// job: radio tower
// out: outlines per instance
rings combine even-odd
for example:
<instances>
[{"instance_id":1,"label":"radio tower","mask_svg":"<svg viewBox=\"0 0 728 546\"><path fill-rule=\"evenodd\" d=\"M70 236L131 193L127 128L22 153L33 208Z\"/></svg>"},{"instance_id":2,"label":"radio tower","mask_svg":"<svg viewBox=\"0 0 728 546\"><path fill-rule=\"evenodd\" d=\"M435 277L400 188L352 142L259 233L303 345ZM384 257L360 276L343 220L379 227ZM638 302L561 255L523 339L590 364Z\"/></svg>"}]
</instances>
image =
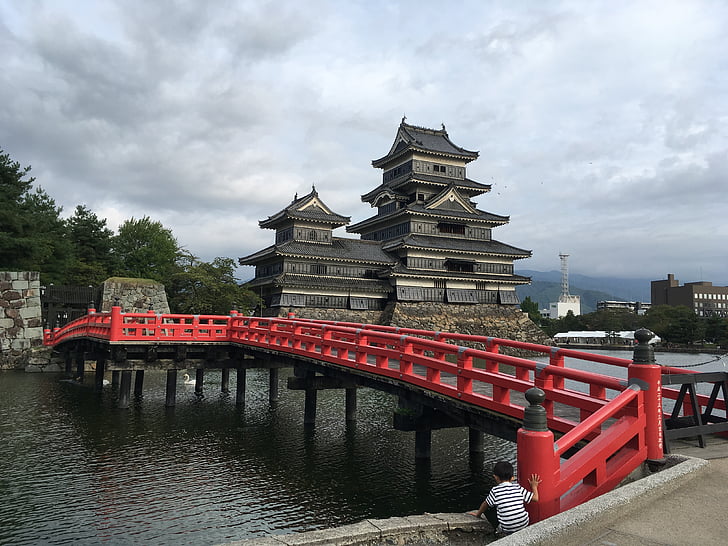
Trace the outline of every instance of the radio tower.
<instances>
[{"instance_id":1,"label":"radio tower","mask_svg":"<svg viewBox=\"0 0 728 546\"><path fill-rule=\"evenodd\" d=\"M559 255L561 263L561 295L558 301L566 303L571 301L571 297L569 292L568 271L568 254L560 253Z\"/></svg>"}]
</instances>

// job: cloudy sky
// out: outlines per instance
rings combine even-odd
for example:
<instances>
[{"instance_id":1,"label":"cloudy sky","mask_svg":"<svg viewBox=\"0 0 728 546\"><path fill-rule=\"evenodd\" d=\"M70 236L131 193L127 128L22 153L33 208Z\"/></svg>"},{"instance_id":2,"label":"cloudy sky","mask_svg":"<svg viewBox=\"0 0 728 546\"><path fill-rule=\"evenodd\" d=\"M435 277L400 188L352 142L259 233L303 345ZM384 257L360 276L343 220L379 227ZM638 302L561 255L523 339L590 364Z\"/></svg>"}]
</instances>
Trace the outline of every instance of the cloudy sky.
<instances>
[{"instance_id":1,"label":"cloudy sky","mask_svg":"<svg viewBox=\"0 0 728 546\"><path fill-rule=\"evenodd\" d=\"M569 253L571 273L659 279L673 272L683 283L702 279L728 283L728 2L692 0L620 1L361 1L307 0L291 1L0 0L0 148L26 166L69 216L78 204L85 204L116 230L122 221L147 215L171 229L181 245L202 259L243 256L273 243L273 232L259 229L257 224L315 186L328 206L358 222L374 212L359 197L379 184L382 175L370 162L388 152L403 114L411 124L438 128L443 122L455 144L481 153L469 167L469 177L492 186L492 191L475 199L480 209L511 217L510 225L494 230L495 239L534 251L531 259L517 262L517 269L558 270L560 252ZM240 269L240 278L250 278L249 268Z\"/></svg>"}]
</instances>

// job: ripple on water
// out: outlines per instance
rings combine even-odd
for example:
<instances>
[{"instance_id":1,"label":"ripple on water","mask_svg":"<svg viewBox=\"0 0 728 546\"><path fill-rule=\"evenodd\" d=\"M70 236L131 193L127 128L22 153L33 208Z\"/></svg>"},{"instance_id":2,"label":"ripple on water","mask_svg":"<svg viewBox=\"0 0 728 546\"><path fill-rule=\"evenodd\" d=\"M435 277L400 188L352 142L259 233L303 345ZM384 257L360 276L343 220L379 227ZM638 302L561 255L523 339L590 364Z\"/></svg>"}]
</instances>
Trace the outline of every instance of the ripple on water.
<instances>
[{"instance_id":1,"label":"ripple on water","mask_svg":"<svg viewBox=\"0 0 728 546\"><path fill-rule=\"evenodd\" d=\"M371 517L383 518L424 512L461 511L475 508L489 485L487 469L496 458L513 458L514 445L493 438L483 461L473 463L468 459L467 431L461 429L433 432L433 458L429 466L414 461L414 434L392 430L391 423L396 400L383 393L362 388L358 395L358 422L346 424L343 392L319 392L316 428L305 428L302 422L303 392L282 390L279 403L268 404L268 373L254 370L248 372L245 411L236 408L234 396L220 394L219 374L206 374L204 398L180 388L175 409L165 409L165 373L146 372L143 397L134 397L129 410L117 410L114 391L108 387L101 395L58 381L59 377L39 374L3 374L0 378L0 462L1 466L0 544L203 544L352 523Z\"/></svg>"}]
</instances>

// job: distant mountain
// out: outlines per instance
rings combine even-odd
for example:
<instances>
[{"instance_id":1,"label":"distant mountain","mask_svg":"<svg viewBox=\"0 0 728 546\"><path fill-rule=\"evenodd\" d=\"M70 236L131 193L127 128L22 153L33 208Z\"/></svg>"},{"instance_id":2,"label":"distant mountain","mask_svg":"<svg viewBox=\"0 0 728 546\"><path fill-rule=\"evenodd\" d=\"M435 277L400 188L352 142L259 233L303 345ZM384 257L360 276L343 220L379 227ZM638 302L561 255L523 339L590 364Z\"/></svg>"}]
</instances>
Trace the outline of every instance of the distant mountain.
<instances>
[{"instance_id":1,"label":"distant mountain","mask_svg":"<svg viewBox=\"0 0 728 546\"><path fill-rule=\"evenodd\" d=\"M609 277L593 277L577 274L569 274L569 294L581 296L582 312L587 313L596 310L596 302L604 300L635 301L649 302L651 298L650 289L650 283L652 279L625 279ZM532 277L532 284L528 286L519 286L516 290L521 301L527 296L538 303L541 309L548 308L550 302L556 302L561 293L561 273L557 271L542 272L531 270L519 270L517 274Z\"/></svg>"}]
</instances>

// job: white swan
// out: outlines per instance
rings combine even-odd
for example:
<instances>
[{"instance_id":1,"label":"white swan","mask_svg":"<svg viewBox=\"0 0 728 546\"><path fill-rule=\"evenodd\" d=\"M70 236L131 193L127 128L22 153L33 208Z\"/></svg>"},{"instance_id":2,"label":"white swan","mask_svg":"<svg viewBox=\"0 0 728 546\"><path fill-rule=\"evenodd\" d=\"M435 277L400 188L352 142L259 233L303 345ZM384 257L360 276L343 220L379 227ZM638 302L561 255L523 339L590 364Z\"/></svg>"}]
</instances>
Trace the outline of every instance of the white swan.
<instances>
[{"instance_id":1,"label":"white swan","mask_svg":"<svg viewBox=\"0 0 728 546\"><path fill-rule=\"evenodd\" d=\"M183 380L185 384L195 384L196 382L195 380L190 378L189 374L185 373L183 376Z\"/></svg>"}]
</instances>

